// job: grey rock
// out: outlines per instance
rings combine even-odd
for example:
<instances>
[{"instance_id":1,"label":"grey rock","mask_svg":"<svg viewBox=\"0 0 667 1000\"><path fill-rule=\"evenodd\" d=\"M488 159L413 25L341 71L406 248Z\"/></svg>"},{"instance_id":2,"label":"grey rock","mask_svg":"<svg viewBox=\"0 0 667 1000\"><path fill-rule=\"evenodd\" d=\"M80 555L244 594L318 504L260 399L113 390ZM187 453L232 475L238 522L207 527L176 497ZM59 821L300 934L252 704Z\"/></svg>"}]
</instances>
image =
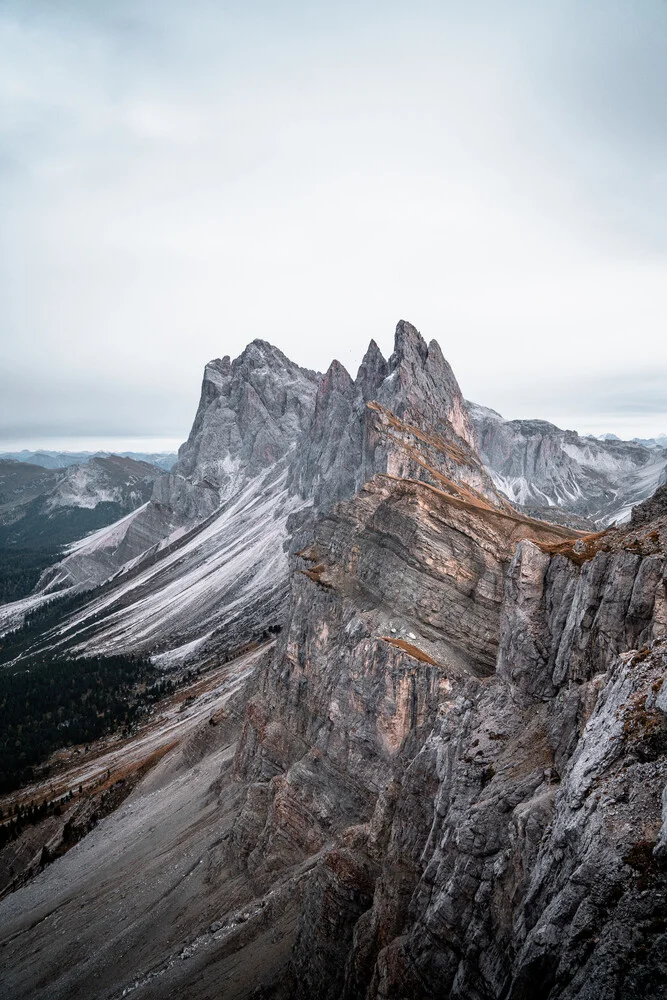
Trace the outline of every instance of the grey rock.
<instances>
[{"instance_id":1,"label":"grey rock","mask_svg":"<svg viewBox=\"0 0 667 1000\"><path fill-rule=\"evenodd\" d=\"M536 516L550 517L550 509L554 507L603 527L615 521L628 519L634 506L650 497L660 484L667 482L667 448L648 446L637 441L603 440L581 436L574 431L561 429L543 420L504 420L496 411L468 402L468 410L476 432L479 452L496 485L514 503L522 505Z\"/></svg>"},{"instance_id":2,"label":"grey rock","mask_svg":"<svg viewBox=\"0 0 667 1000\"><path fill-rule=\"evenodd\" d=\"M660 690L667 668L667 645L653 634L661 616L663 553L642 556L630 531L596 554L563 545L552 529L442 496L429 486L379 479L316 524L311 548L296 563L287 628L253 702L237 757L241 779L264 782L270 799L254 828L243 826L254 878L264 878L300 856L326 851L307 892L289 980L295 996L321 995L350 998L567 998L611 995L662 998L666 964L663 788L667 782L667 734ZM416 640L396 645L388 624Z\"/></svg>"},{"instance_id":3,"label":"grey rock","mask_svg":"<svg viewBox=\"0 0 667 1000\"><path fill-rule=\"evenodd\" d=\"M633 526L643 525L655 520L658 518L667 516L667 485L662 485L656 490L654 494L644 501L633 508L631 515L631 522Z\"/></svg>"},{"instance_id":4,"label":"grey rock","mask_svg":"<svg viewBox=\"0 0 667 1000\"><path fill-rule=\"evenodd\" d=\"M427 345L415 328L403 321L397 325L394 352L388 363L372 341L354 381L336 360L324 376L298 367L267 342L255 340L233 362L227 356L206 365L198 409L190 434L171 473L156 482L151 502L105 534L80 546L44 578L50 588L105 586L82 611L63 623L55 644L81 654L136 649L157 653L165 665L207 655L228 654L280 624L287 606L288 562L285 549L299 550L311 535L314 518L355 493L378 473L427 481L451 494L471 497L504 511L511 508L496 490L473 448L474 434L459 386L435 341Z\"/></svg>"}]
</instances>

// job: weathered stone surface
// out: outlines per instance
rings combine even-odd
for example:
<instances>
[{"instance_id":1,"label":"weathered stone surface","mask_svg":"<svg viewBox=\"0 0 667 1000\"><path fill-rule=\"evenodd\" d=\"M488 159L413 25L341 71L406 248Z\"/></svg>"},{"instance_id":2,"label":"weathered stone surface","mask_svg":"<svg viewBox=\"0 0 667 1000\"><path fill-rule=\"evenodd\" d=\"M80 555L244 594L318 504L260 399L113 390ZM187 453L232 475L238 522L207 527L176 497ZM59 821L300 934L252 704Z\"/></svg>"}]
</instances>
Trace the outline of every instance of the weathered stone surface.
<instances>
[{"instance_id":1,"label":"weathered stone surface","mask_svg":"<svg viewBox=\"0 0 667 1000\"><path fill-rule=\"evenodd\" d=\"M474 435L460 389L436 342L427 345L416 329L402 320L396 330L394 351L388 363L372 342L354 381L337 360L324 376L302 369L265 341L253 341L237 359L219 358L206 366L198 410L189 436L170 475L161 477L150 503L129 520L113 526L105 536L86 542L54 570L58 585L106 582L104 594L60 630L61 640L78 653L126 649L156 650L179 659L199 657L224 643L227 650L241 647L284 617L288 590L288 565L284 550L298 531L300 541L293 548L303 547L314 518L342 499L349 498L377 473L424 480L446 491L511 510L499 495L474 450ZM185 597L175 600L177 588Z\"/></svg>"},{"instance_id":2,"label":"weathered stone surface","mask_svg":"<svg viewBox=\"0 0 667 1000\"><path fill-rule=\"evenodd\" d=\"M282 773L265 781L272 804L262 813L252 860L254 873L266 878L298 857L325 850L303 900L304 910L288 979L291 994L306 998L319 988L323 996L393 1000L592 997L610 995L660 997L666 965L662 793L667 780L667 727L659 695L667 667L667 645L652 637L664 606L663 554L626 551L618 533L597 553L545 536L551 529L440 494L428 485L382 477L320 521L293 580L289 623L257 697L271 726L249 728L236 755L242 774ZM343 866L348 883L331 873L331 860L347 842L353 851ZM644 652L618 655L642 644Z\"/></svg>"},{"instance_id":3,"label":"weathered stone surface","mask_svg":"<svg viewBox=\"0 0 667 1000\"><path fill-rule=\"evenodd\" d=\"M437 485L441 477L470 486L499 506L503 505L475 450L474 435L461 390L436 341L428 345L412 325L402 320L396 327L394 352L387 363L372 341L354 382L340 364L334 361L319 385L312 424L300 441L291 474L291 483L305 497L313 497L315 512L327 511L338 500L349 498L377 473L387 473L405 478L423 479Z\"/></svg>"},{"instance_id":4,"label":"weathered stone surface","mask_svg":"<svg viewBox=\"0 0 667 1000\"><path fill-rule=\"evenodd\" d=\"M475 428L479 452L496 485L515 503L523 505L537 516L550 517L554 507L603 526L628 518L633 506L649 499L658 486L667 482L667 448L649 447L637 441L602 440L581 436L574 431L561 429L543 420L504 420L496 411L468 402L469 413Z\"/></svg>"},{"instance_id":5,"label":"weathered stone surface","mask_svg":"<svg viewBox=\"0 0 667 1000\"><path fill-rule=\"evenodd\" d=\"M667 484L658 488L653 495L633 508L631 516L631 522L633 526L643 525L654 521L659 518L663 518L667 517Z\"/></svg>"},{"instance_id":6,"label":"weathered stone surface","mask_svg":"<svg viewBox=\"0 0 667 1000\"><path fill-rule=\"evenodd\" d=\"M179 460L159 497L190 516L207 516L239 488L239 481L253 477L276 465L289 451L312 419L320 376L293 363L276 348L264 341L255 340L232 363L228 357L208 363L205 370L199 406L188 440L179 448Z\"/></svg>"}]
</instances>

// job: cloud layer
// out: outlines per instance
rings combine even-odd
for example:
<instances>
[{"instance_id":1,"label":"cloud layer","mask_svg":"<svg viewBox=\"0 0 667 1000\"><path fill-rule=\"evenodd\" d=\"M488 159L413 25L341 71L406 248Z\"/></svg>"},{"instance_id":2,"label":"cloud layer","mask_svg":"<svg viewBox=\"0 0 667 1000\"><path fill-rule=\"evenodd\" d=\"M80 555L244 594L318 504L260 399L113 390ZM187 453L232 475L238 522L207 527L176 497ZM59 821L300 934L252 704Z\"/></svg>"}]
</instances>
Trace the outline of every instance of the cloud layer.
<instances>
[{"instance_id":1,"label":"cloud layer","mask_svg":"<svg viewBox=\"0 0 667 1000\"><path fill-rule=\"evenodd\" d=\"M0 439L26 442L51 435L185 437L194 413L203 363L213 356L238 353L254 336L270 340L302 364L323 370L334 355L354 371L371 336L389 353L395 321L404 317L441 343L467 395L511 417L538 416L589 431L644 435L667 431L667 228L667 5L645 0L599 4L443 3L238 4L196 0L118 0L113 4L16 0L0 7L0 186L4 224L0 261L2 361L0 376Z\"/></svg>"}]
</instances>

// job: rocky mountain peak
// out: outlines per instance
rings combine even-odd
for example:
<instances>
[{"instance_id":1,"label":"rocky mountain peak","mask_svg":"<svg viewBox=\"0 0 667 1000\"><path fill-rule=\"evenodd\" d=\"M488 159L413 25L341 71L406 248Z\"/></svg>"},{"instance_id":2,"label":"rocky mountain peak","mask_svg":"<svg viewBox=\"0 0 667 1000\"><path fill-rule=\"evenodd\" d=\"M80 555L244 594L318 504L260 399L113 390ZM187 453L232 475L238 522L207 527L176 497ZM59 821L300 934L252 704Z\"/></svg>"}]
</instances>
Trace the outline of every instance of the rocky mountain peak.
<instances>
[{"instance_id":1,"label":"rocky mountain peak","mask_svg":"<svg viewBox=\"0 0 667 1000\"><path fill-rule=\"evenodd\" d=\"M350 497L378 472L405 478L425 479L443 486L454 481L466 484L496 502L496 492L481 466L473 444L473 433L458 384L436 341L428 345L413 325L403 320L396 327L395 350L387 363L374 340L370 342L354 383L342 365L334 361L319 385L313 422L300 443L290 474L292 488L304 498L312 498L314 511L322 512L338 501Z\"/></svg>"},{"instance_id":2,"label":"rocky mountain peak","mask_svg":"<svg viewBox=\"0 0 667 1000\"><path fill-rule=\"evenodd\" d=\"M365 401L373 398L378 388L389 373L389 366L376 342L372 339L364 356L358 371L355 383Z\"/></svg>"},{"instance_id":3,"label":"rocky mountain peak","mask_svg":"<svg viewBox=\"0 0 667 1000\"><path fill-rule=\"evenodd\" d=\"M414 358L420 359L421 364L425 363L428 357L428 346L419 331L411 324L404 320L400 320L395 329L394 351L390 359L390 366L393 370L403 361L408 361Z\"/></svg>"},{"instance_id":4,"label":"rocky mountain peak","mask_svg":"<svg viewBox=\"0 0 667 1000\"><path fill-rule=\"evenodd\" d=\"M207 516L248 477L252 477L280 461L312 421L320 374L302 368L288 359L279 349L264 340L255 339L232 361L227 357L212 361L206 366L198 410L187 442L179 449L179 459L168 485L161 483L155 498L188 516Z\"/></svg>"},{"instance_id":5,"label":"rocky mountain peak","mask_svg":"<svg viewBox=\"0 0 667 1000\"><path fill-rule=\"evenodd\" d=\"M215 359L206 364L202 381L201 396L201 400L208 401L218 396L222 390L225 379L229 377L231 368L231 361L229 355L222 358ZM199 415L199 411L195 418L195 424Z\"/></svg>"},{"instance_id":6,"label":"rocky mountain peak","mask_svg":"<svg viewBox=\"0 0 667 1000\"><path fill-rule=\"evenodd\" d=\"M250 342L232 364L236 368L242 369L263 368L268 367L277 371L284 371L289 372L295 369L302 370L293 362L278 348L267 341L257 338Z\"/></svg>"},{"instance_id":7,"label":"rocky mountain peak","mask_svg":"<svg viewBox=\"0 0 667 1000\"><path fill-rule=\"evenodd\" d=\"M319 388L319 395L327 394L333 391L337 391L347 395L353 392L354 388L354 383L350 375L347 370L338 360L334 359L331 363L327 371L322 378Z\"/></svg>"},{"instance_id":8,"label":"rocky mountain peak","mask_svg":"<svg viewBox=\"0 0 667 1000\"><path fill-rule=\"evenodd\" d=\"M374 341L369 344L355 381L339 361L333 361L324 375L300 367L267 341L255 340L235 358L216 358L206 366L199 405L190 435L171 474L156 481L151 504L123 526L77 551L77 579L101 580L141 553L161 553L193 531L187 554L165 569L164 584L187 571L197 575L212 553L227 553L216 564L216 579L206 580L207 606L200 596L195 619L182 603L178 625L170 625L170 605L163 605L151 566L147 566L157 610L153 616L145 602L137 603L135 621L150 615L149 634L187 637L202 634L212 620L224 623L229 639L231 614L247 639L254 606L259 616L277 614L287 588L287 563L282 550L300 525L307 534L311 517L329 511L335 503L351 497L378 473L401 479L425 480L456 495L473 492L496 506L503 506L471 443L467 414L458 385L436 342L427 345L415 327L402 320L397 327L394 352L388 364ZM206 519L219 525L212 535L207 534ZM138 564L133 570L139 587L142 571ZM62 580L70 572L65 560ZM148 641L141 625L141 642Z\"/></svg>"},{"instance_id":9,"label":"rocky mountain peak","mask_svg":"<svg viewBox=\"0 0 667 1000\"><path fill-rule=\"evenodd\" d=\"M396 327L394 351L389 361L390 373L380 388L377 400L399 417L416 424L423 429L427 426L447 426L471 448L475 450L475 436L462 393L450 365L445 360L438 343L434 339L428 345L417 329L402 319Z\"/></svg>"}]
</instances>

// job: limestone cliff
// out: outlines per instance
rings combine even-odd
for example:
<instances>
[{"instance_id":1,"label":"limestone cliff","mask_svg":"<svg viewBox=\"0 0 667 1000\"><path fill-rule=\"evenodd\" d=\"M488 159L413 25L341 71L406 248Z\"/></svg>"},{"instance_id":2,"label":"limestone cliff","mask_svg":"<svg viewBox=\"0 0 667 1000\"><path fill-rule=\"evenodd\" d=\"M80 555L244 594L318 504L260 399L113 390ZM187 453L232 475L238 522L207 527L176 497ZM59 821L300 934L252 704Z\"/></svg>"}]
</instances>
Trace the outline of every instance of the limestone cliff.
<instances>
[{"instance_id":1,"label":"limestone cliff","mask_svg":"<svg viewBox=\"0 0 667 1000\"><path fill-rule=\"evenodd\" d=\"M55 643L79 653L140 649L166 656L165 663L200 658L207 652L237 649L283 621L288 595L288 562L285 550L297 535L301 547L315 518L339 500L349 498L377 473L421 479L454 494L476 497L501 509L510 509L484 469L474 447L474 434L459 385L435 341L427 345L415 327L401 320L396 329L394 351L387 362L372 341L354 380L336 360L324 376L300 368L267 342L254 340L233 362L227 356L206 365L197 415L171 475L159 478L150 503L118 523L81 542L45 577L46 591L105 586L57 628Z\"/></svg>"},{"instance_id":2,"label":"limestone cliff","mask_svg":"<svg viewBox=\"0 0 667 1000\"><path fill-rule=\"evenodd\" d=\"M278 872L309 856L320 858L309 886L285 992L305 998L532 998L663 997L667 966L662 794L667 782L667 724L659 699L667 665L665 569L667 518L586 538L444 494L425 484L380 477L317 524L313 544L300 554L293 579L288 626L247 710L235 767L247 791L230 843L256 885L268 887Z\"/></svg>"}]
</instances>

